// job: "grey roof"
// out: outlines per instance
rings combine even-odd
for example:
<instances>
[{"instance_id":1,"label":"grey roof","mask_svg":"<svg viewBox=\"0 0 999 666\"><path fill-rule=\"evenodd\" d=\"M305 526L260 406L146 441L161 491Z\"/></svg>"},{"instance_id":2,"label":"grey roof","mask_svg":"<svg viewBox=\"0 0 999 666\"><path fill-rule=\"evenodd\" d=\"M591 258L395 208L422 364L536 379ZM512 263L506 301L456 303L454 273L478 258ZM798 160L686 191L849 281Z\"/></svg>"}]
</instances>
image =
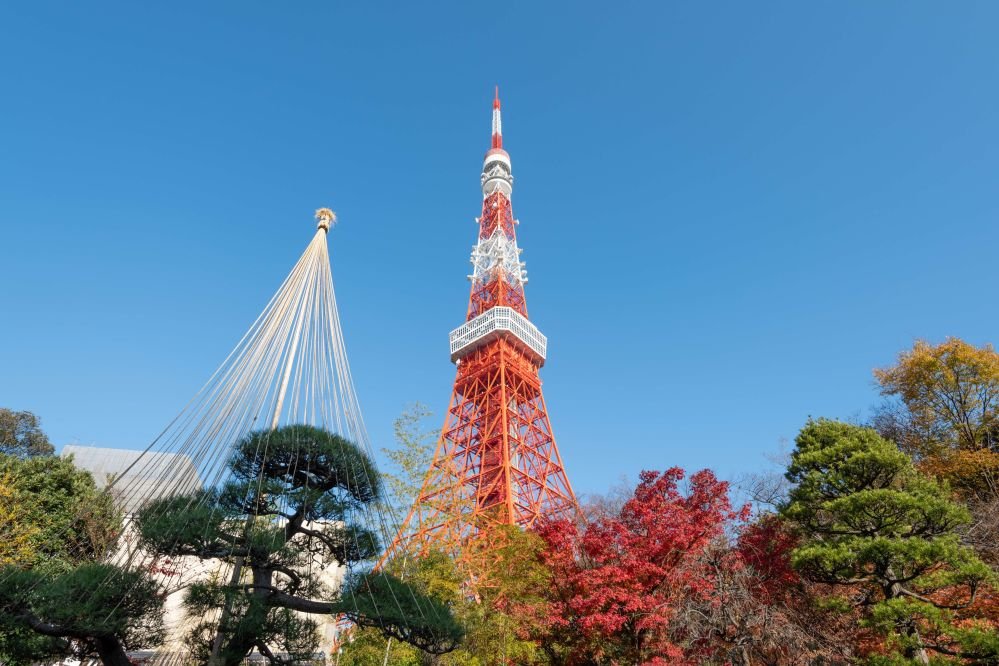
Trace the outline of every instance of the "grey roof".
<instances>
[{"instance_id":1,"label":"grey roof","mask_svg":"<svg viewBox=\"0 0 999 666\"><path fill-rule=\"evenodd\" d=\"M72 456L74 465L91 473L98 487L103 488L113 480L112 492L116 494L125 513L133 512L149 500L176 494L187 493L201 488L202 484L197 471L189 456L182 454L153 452L72 445L66 445L60 454L64 457Z\"/></svg>"}]
</instances>

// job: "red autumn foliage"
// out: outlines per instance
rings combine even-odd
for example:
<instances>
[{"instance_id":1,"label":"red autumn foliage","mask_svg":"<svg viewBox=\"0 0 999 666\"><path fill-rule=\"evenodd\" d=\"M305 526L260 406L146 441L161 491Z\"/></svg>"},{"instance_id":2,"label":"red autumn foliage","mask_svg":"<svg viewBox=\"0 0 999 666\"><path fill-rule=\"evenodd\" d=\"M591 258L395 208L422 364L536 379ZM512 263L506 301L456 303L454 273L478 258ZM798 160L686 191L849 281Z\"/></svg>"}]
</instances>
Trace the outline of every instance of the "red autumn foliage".
<instances>
[{"instance_id":1,"label":"red autumn foliage","mask_svg":"<svg viewBox=\"0 0 999 666\"><path fill-rule=\"evenodd\" d=\"M673 641L670 628L685 598L709 599L715 591L710 563L702 556L711 544L723 536L727 526L748 516L748 507L734 510L728 497L728 485L706 470L692 475L686 494L678 486L685 473L676 467L664 472L643 472L633 498L626 502L618 515L602 518L586 526L581 534L577 525L564 520L542 524L537 531L548 545L541 557L553 574L548 621L541 642L558 642L566 663L582 663L586 658L611 663L674 664L690 663L682 647Z\"/></svg>"},{"instance_id":2,"label":"red autumn foliage","mask_svg":"<svg viewBox=\"0 0 999 666\"><path fill-rule=\"evenodd\" d=\"M753 570L752 584L754 593L763 603L785 600L789 594L793 594L797 586L801 584L800 578L790 565L791 555L799 541L783 520L769 514L756 522L748 525L741 531L736 547L740 560Z\"/></svg>"},{"instance_id":3,"label":"red autumn foliage","mask_svg":"<svg viewBox=\"0 0 999 666\"><path fill-rule=\"evenodd\" d=\"M800 579L789 563L798 541L787 523L771 515L748 524L748 507L732 508L727 485L707 470L694 474L682 491L683 471L675 468L662 473L645 471L633 496L617 511L602 511L585 527L565 520L543 523L535 528L545 545L537 554L538 563L547 572L545 590L529 603L516 603L510 610L521 620L519 638L535 641L551 665L617 664L676 665L715 663L737 665L764 663L780 665L815 663L846 664L854 655L856 617L823 611L812 602L824 592Z\"/></svg>"}]
</instances>

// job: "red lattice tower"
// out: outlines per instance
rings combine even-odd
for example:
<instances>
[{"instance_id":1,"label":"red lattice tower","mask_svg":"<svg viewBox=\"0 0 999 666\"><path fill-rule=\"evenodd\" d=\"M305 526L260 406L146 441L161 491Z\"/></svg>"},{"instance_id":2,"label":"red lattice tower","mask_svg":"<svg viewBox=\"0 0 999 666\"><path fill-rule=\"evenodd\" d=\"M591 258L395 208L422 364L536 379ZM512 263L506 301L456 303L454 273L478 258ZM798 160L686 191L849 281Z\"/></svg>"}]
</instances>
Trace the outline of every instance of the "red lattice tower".
<instances>
[{"instance_id":1,"label":"red lattice tower","mask_svg":"<svg viewBox=\"0 0 999 666\"><path fill-rule=\"evenodd\" d=\"M539 370L545 361L547 340L528 318L523 284L528 282L517 243L511 199L513 181L510 158L503 148L498 89L493 106L492 148L486 153L481 181L484 200L477 243L472 252L471 294L465 323L450 333L451 360L458 366L451 402L434 457L419 495L389 553L443 549L467 564L470 552L489 552L498 525L530 526L541 516L572 516L577 504L557 449L542 392Z\"/></svg>"}]
</instances>

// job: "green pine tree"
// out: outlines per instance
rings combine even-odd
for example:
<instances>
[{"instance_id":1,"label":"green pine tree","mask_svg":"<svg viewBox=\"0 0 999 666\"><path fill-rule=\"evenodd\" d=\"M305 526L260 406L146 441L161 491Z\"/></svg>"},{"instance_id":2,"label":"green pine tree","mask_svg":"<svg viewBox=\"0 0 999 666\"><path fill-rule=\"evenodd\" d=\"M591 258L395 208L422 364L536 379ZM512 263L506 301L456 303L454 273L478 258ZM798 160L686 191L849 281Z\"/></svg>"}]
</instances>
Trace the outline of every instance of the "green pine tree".
<instances>
[{"instance_id":1,"label":"green pine tree","mask_svg":"<svg viewBox=\"0 0 999 666\"><path fill-rule=\"evenodd\" d=\"M999 657L999 635L974 621L973 603L980 588L995 583L992 571L967 547L961 545L957 531L971 519L966 508L952 500L948 488L918 473L909 457L871 429L829 420L810 421L798 436L786 477L794 485L781 513L799 526L803 540L793 555L793 565L806 579L838 586L844 601L862 609L863 623L885 636L886 656L875 658L874 663L928 663L952 659L994 664Z\"/></svg>"},{"instance_id":2,"label":"green pine tree","mask_svg":"<svg viewBox=\"0 0 999 666\"><path fill-rule=\"evenodd\" d=\"M148 552L226 562L235 574L226 574L221 581L201 581L191 586L184 604L192 616L206 618L191 632L190 643L196 656L207 663L235 666L254 648L277 664L280 651L304 661L318 649L318 624L307 615L343 614L359 625L433 652L446 652L456 647L462 633L447 607L386 572L363 573L381 551L381 543L363 519L378 507L383 492L381 479L370 458L355 444L335 434L311 426L295 425L251 434L238 443L230 463L231 479L222 487L155 501L139 511L136 521L143 546ZM343 564L358 571L335 590L323 581L322 569Z\"/></svg>"}]
</instances>

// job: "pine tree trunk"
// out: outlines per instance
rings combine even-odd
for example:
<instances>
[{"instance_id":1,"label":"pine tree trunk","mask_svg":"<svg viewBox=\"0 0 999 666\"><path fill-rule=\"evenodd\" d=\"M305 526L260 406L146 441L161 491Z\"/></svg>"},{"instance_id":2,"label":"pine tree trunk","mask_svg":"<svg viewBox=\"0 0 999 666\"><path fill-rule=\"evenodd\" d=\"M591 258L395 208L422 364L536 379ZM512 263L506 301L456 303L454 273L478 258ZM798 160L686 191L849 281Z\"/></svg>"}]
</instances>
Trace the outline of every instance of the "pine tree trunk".
<instances>
[{"instance_id":1,"label":"pine tree trunk","mask_svg":"<svg viewBox=\"0 0 999 666\"><path fill-rule=\"evenodd\" d=\"M131 666L131 662L117 639L113 638L99 638L95 639L95 645L98 655L105 666Z\"/></svg>"},{"instance_id":2,"label":"pine tree trunk","mask_svg":"<svg viewBox=\"0 0 999 666\"><path fill-rule=\"evenodd\" d=\"M921 638L918 629L914 624L910 624L907 629L907 634L909 637L913 637L917 640L919 647L910 649L906 651L906 656L913 659L916 663L928 665L930 662L927 651L922 645Z\"/></svg>"},{"instance_id":3,"label":"pine tree trunk","mask_svg":"<svg viewBox=\"0 0 999 666\"><path fill-rule=\"evenodd\" d=\"M224 666L239 666L245 657L255 646L260 637L252 634L235 636L229 641L224 650L225 656L223 662ZM261 599L266 598L269 594L268 590L272 583L272 573L262 568L252 566L252 576L254 588L252 595Z\"/></svg>"},{"instance_id":4,"label":"pine tree trunk","mask_svg":"<svg viewBox=\"0 0 999 666\"><path fill-rule=\"evenodd\" d=\"M911 648L907 648L905 652L906 657L912 659L920 664L928 664L930 663L926 649L922 645L921 639L917 626L911 621L902 627L900 627L908 637L915 638L919 647ZM889 599L895 599L902 597L902 587L900 583L894 582L885 588L885 596ZM894 580L894 573L892 567L888 566L886 570L886 574L890 579Z\"/></svg>"}]
</instances>

